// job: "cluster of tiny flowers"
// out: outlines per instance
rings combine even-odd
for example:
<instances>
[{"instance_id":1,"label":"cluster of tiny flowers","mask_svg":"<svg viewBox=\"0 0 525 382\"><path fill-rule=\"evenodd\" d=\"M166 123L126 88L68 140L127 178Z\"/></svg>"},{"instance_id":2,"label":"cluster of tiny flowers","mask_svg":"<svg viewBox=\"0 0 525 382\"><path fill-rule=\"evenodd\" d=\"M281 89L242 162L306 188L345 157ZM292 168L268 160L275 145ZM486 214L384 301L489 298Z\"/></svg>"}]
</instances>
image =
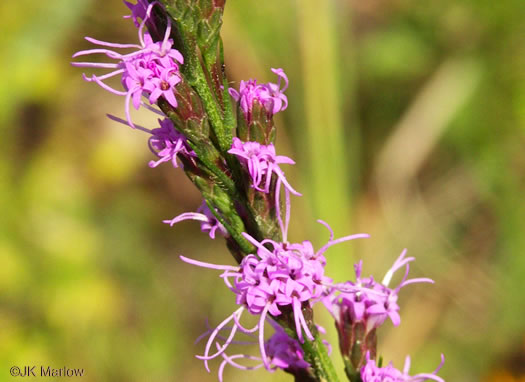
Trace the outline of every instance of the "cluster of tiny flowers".
<instances>
[{"instance_id":1,"label":"cluster of tiny flowers","mask_svg":"<svg viewBox=\"0 0 525 382\"><path fill-rule=\"evenodd\" d=\"M191 149L188 145L186 137L175 129L172 122L167 117L161 120L159 119L160 128L158 128L151 130L151 137L147 140L150 149L160 160L148 162L150 167L156 167L161 163L171 161L174 167L178 167L177 159L178 155L188 158L196 157L195 153Z\"/></svg>"},{"instance_id":2,"label":"cluster of tiny flowers","mask_svg":"<svg viewBox=\"0 0 525 382\"><path fill-rule=\"evenodd\" d=\"M409 271L409 262L416 259L412 257L405 258L406 250L404 250L394 264L387 272L381 283L375 281L373 277L362 278L362 261L354 265L356 280L333 285L330 293L323 301L338 323L347 322L363 322L367 331L381 326L388 317L396 327L400 322L399 307L397 303L399 289L409 284L425 282L433 284L433 280L426 278L421 278L407 279ZM393 289L388 287L394 273L402 267L405 267L405 273L403 278L399 285Z\"/></svg>"},{"instance_id":3,"label":"cluster of tiny flowers","mask_svg":"<svg viewBox=\"0 0 525 382\"><path fill-rule=\"evenodd\" d=\"M292 338L278 325L274 325L275 332L271 338L266 342L265 346L267 355L271 361L271 364L278 368L287 370L290 369L303 369L309 367L309 363L304 360L304 353L298 341Z\"/></svg>"},{"instance_id":4,"label":"cluster of tiny flowers","mask_svg":"<svg viewBox=\"0 0 525 382\"><path fill-rule=\"evenodd\" d=\"M406 356L405 364L402 372L394 367L391 363L384 367L378 367L374 359L370 359L369 355L367 352L366 363L361 369L360 374L362 382L422 382L427 380L431 380L439 382L444 382L444 379L436 375L443 365L444 363L444 358L442 354L442 359L440 364L434 372L430 373L422 373L411 376L409 375L410 363L410 357Z\"/></svg>"},{"instance_id":5,"label":"cluster of tiny flowers","mask_svg":"<svg viewBox=\"0 0 525 382\"><path fill-rule=\"evenodd\" d=\"M239 91L232 88L228 89L230 94L239 104L247 120L250 121L253 107L256 101L263 107L269 115L273 115L280 111L285 110L288 105L288 101L284 93L288 86L288 79L282 68L275 69L271 68L272 72L278 76L278 83L267 83L263 84L259 83L254 79L240 82ZM284 80L285 83L283 88L281 88L281 80Z\"/></svg>"},{"instance_id":6,"label":"cluster of tiny flowers","mask_svg":"<svg viewBox=\"0 0 525 382\"><path fill-rule=\"evenodd\" d=\"M169 19L163 41L154 42L150 34L144 31L144 24L150 16L153 6L160 3L155 2L150 4L145 11L143 1L139 3L131 8L133 20L137 24L137 17L142 17L143 21L139 24L138 33L140 44L122 44L106 42L87 37L88 41L103 48L90 49L77 52L73 57L95 54L103 54L117 62L107 63L81 62L73 62L74 66L82 67L112 69L110 73L98 76L94 74L90 77L84 76L85 81L92 81L114 94L126 96L125 109L126 117L130 126L135 127L131 119L129 106L131 102L136 110L142 105L142 97L146 96L150 104L155 104L162 96L172 107L177 107L177 101L174 94L175 86L182 80L178 67L184 63L183 55L177 50L173 48L173 40L169 37L171 33L171 25ZM108 85L104 81L115 76L120 76L124 91L118 90ZM122 54L107 48L134 49L132 53Z\"/></svg>"},{"instance_id":7,"label":"cluster of tiny flowers","mask_svg":"<svg viewBox=\"0 0 525 382\"><path fill-rule=\"evenodd\" d=\"M178 157L183 156L188 159L196 158L195 154L188 144L186 137L176 130L172 122L161 112L142 101L143 96L147 98L149 104L154 105L162 96L172 107L177 107L177 101L175 97L175 86L182 80L179 70L179 65L183 64L184 60L180 52L173 48L173 40L169 37L171 33L171 25L169 19L163 41L154 42L150 34L144 31L145 23L151 15L152 10L155 5L161 6L159 2L149 3L145 0L140 0L135 4L125 1L125 5L132 11L131 15L126 17L131 18L138 29L139 44L120 44L101 41L86 37L88 41L104 48L99 48L80 51L74 54L73 58L94 54L102 54L117 62L109 63L83 62L73 62L73 66L93 68L114 69L110 73L99 75L83 76L86 81L94 82L114 94L126 96L125 110L126 121L110 115L111 119L143 131L149 134L148 144L150 151L160 159L148 162L150 167L155 167L165 162L171 162L175 168L179 167ZM142 106L163 117L159 122L160 127L152 130L134 124L131 119L129 107L131 102L137 110ZM120 76L120 81L125 91L114 89L104 81L115 76ZM133 49L131 53L123 54L107 48Z\"/></svg>"},{"instance_id":8,"label":"cluster of tiny flowers","mask_svg":"<svg viewBox=\"0 0 525 382\"><path fill-rule=\"evenodd\" d=\"M221 355L232 341L237 331L248 333L258 332L258 341L262 360L265 367L270 370L270 359L266 353L264 338L264 325L267 318L281 316L283 308L291 309L294 315L296 334L300 342L304 342L303 331L309 340L314 339L302 311L304 304L311 306L322 298L332 284L332 280L324 275L326 260L324 253L330 246L349 240L369 237L365 234L357 234L335 239L332 231L326 223L319 221L329 229L331 235L329 241L316 252L309 241L293 244L266 239L259 242L244 232L244 237L257 248L256 254L250 254L244 257L239 267L206 263L180 256L182 260L190 264L224 271L221 276L226 284L236 295L236 303L241 306L228 317L211 332L203 356L197 356L204 361L208 371L208 361ZM223 345L217 345L218 351L210 356L210 351L220 332L233 320L230 334ZM253 329L245 329L239 321L244 310L260 318Z\"/></svg>"},{"instance_id":9,"label":"cluster of tiny flowers","mask_svg":"<svg viewBox=\"0 0 525 382\"><path fill-rule=\"evenodd\" d=\"M277 181L275 187L275 201L276 213L283 235L283 240L286 242L288 226L290 215L290 207L289 194L292 193L297 196L301 196L287 181L283 171L279 167L280 164L296 164L290 157L276 155L274 144L264 145L257 142L243 142L238 138L234 136L231 148L228 152L236 156L249 173L252 182L251 187L263 193L269 194L271 190L270 188L273 175L277 175ZM280 211L280 191L283 184L285 189L285 208L285 222L283 223Z\"/></svg>"},{"instance_id":10,"label":"cluster of tiny flowers","mask_svg":"<svg viewBox=\"0 0 525 382\"><path fill-rule=\"evenodd\" d=\"M238 157L243 165L247 168L252 180L252 187L264 193L269 193L272 176L275 172L279 181L283 183L288 190L297 195L301 195L291 187L287 181L278 164L296 164L290 157L276 155L274 144L264 145L257 142L242 142L239 138L234 137L231 149L228 152Z\"/></svg>"}]
</instances>

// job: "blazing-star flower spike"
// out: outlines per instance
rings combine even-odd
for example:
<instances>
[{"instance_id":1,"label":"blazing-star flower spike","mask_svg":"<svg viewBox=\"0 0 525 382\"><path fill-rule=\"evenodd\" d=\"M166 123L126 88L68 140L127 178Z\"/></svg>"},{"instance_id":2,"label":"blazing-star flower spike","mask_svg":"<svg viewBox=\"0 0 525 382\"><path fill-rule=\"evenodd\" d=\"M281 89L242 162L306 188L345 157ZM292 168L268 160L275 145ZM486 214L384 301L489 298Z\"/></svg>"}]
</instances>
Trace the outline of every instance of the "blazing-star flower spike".
<instances>
[{"instance_id":1,"label":"blazing-star flower spike","mask_svg":"<svg viewBox=\"0 0 525 382\"><path fill-rule=\"evenodd\" d=\"M278 82L261 84L254 79L240 82L239 92L231 87L228 92L239 104L248 121L251 121L251 113L255 101L259 102L265 109L268 114L272 116L278 112L286 109L288 105L287 97L283 93L288 87L288 79L282 68L271 68L272 72L278 76ZM281 87L281 80L285 81L282 89Z\"/></svg>"},{"instance_id":2,"label":"blazing-star flower spike","mask_svg":"<svg viewBox=\"0 0 525 382\"><path fill-rule=\"evenodd\" d=\"M80 51L74 54L73 58L86 55L97 54L102 54L118 62L108 63L82 62L73 62L72 65L79 67L113 69L110 73L99 76L94 74L90 77L83 75L84 79L89 82L93 81L103 88L114 94L126 96L125 107L126 117L129 125L135 127L131 119L129 104L132 103L136 110L142 105L142 96L146 95L151 105L156 103L161 96L173 107L177 107L177 101L174 94L176 85L182 81L178 66L184 64L184 58L180 52L172 47L174 41L170 38L171 30L171 22L169 18L163 41L154 42L150 34L144 31L144 24L150 16L153 7L161 3L153 2L148 7L143 16L139 3L132 9L135 15L132 19L136 22L136 17L142 17L143 21L139 24L138 33L140 44L123 44L106 42L86 37L89 42L102 47L94 49ZM125 91L117 90L109 85L104 81L115 76L120 76L122 85ZM135 51L127 54L122 54L107 48L126 49L135 49Z\"/></svg>"},{"instance_id":3,"label":"blazing-star flower spike","mask_svg":"<svg viewBox=\"0 0 525 382\"><path fill-rule=\"evenodd\" d=\"M162 222L169 224L172 226L177 223L186 220L195 220L201 222L201 231L207 233L211 239L215 239L215 236L217 231L223 236L227 236L227 231L223 225L219 222L208 207L204 200L201 205L197 210L197 212L189 212L181 214L170 220L165 220Z\"/></svg>"},{"instance_id":4,"label":"blazing-star flower spike","mask_svg":"<svg viewBox=\"0 0 525 382\"><path fill-rule=\"evenodd\" d=\"M362 382L421 382L429 380L440 382L445 382L444 379L436 375L437 373L442 367L444 363L444 356L441 354L441 362L434 372L430 373L422 373L411 376L409 375L410 363L410 357L406 356L405 364L402 372L393 367L392 363L390 363L384 367L378 367L373 359L372 360L367 352L367 358L366 363L361 369L360 374Z\"/></svg>"},{"instance_id":5,"label":"blazing-star flower spike","mask_svg":"<svg viewBox=\"0 0 525 382\"><path fill-rule=\"evenodd\" d=\"M190 264L224 271L221 276L226 284L236 295L236 303L241 306L228 317L211 333L206 346L204 356L197 356L205 361L205 367L209 371L207 361L221 355L232 341L237 330L247 333L258 331L259 346L262 360L266 368L270 369L270 363L264 344L264 324L267 318L280 316L284 307L290 308L293 312L297 337L300 342L304 342L303 330L306 337L310 340L314 338L303 315L302 310L304 304L311 306L321 298L327 289L331 286L332 280L324 275L324 268L326 264L324 253L330 246L349 240L369 237L365 234L356 234L333 240L333 232L326 223L319 221L330 230L330 240L315 253L312 245L309 241L293 244L278 242L268 239L259 242L244 232L243 236L257 248L256 254L250 254L244 257L239 267L218 265L197 261L181 256L182 260ZM233 324L230 334L225 342L215 354L209 355L212 346L220 332L233 320ZM251 329L244 328L240 323L240 318L244 310L248 310L251 314L260 316L256 326Z\"/></svg>"},{"instance_id":6,"label":"blazing-star flower spike","mask_svg":"<svg viewBox=\"0 0 525 382\"><path fill-rule=\"evenodd\" d=\"M329 358L330 350L321 345L318 335L322 331L314 321L312 307L321 300L334 316L339 334L339 345L349 379L364 382L421 382L427 380L445 382L437 374L444 362L432 373L409 375L410 361L408 356L402 372L392 366L378 367L375 362L377 343L377 328L389 318L396 327L401 321L397 300L400 289L408 284L433 281L426 278L407 279L412 258L402 253L380 282L362 276L362 261L355 265L356 280L335 284L325 273L326 259L323 254L331 245L369 235L359 234L335 239L331 228L323 222L330 232L330 240L316 252L309 241L289 243L287 237L290 215L290 194L300 195L288 182L279 165L295 163L291 158L276 155L274 144L276 132L272 116L287 108L288 78L282 69L272 69L278 80L274 83L260 83L256 80L241 81L239 89L228 89L237 106L237 120L222 100L223 84L228 83L219 70L224 64L221 52L220 29L225 0L187 1L123 0L131 14L127 15L138 29L139 44L119 44L87 38L96 48L77 52L73 57L101 54L111 62L74 62L73 66L109 70L106 74L83 75L84 79L125 98L125 120L110 116L114 120L149 134L148 146L156 158L148 163L151 168L170 161L174 167L186 166L185 172L207 199L196 211L184 213L163 222L172 225L185 220L199 220L202 231L213 239L219 234L226 237L228 246L239 266L209 264L181 256L181 260L193 265L222 271L220 277L235 296L237 309L220 323L199 338L207 338L203 355L198 355L209 372L209 361L221 356L218 379L222 382L224 368L228 365L245 370L264 368L271 372L281 369L294 375L296 380L319 381L336 381L337 377ZM136 109L143 107L161 115L160 127L151 130L135 124L131 121L130 104ZM258 344L260 355L226 354L235 346L248 342L235 339L238 333L248 335L251 344ZM177 41L188 53L185 71L191 78L186 84L180 70L185 61L171 39L172 23ZM240 323L245 311L256 317L257 323L249 329ZM394 273L405 267L405 274L397 287L389 288ZM265 323L274 326L275 334L265 340ZM109 83L119 78L122 88ZM285 210L281 216L282 198ZM254 366L244 366L246 360ZM284 186L284 199L280 196ZM231 138L233 130L237 138Z\"/></svg>"}]
</instances>

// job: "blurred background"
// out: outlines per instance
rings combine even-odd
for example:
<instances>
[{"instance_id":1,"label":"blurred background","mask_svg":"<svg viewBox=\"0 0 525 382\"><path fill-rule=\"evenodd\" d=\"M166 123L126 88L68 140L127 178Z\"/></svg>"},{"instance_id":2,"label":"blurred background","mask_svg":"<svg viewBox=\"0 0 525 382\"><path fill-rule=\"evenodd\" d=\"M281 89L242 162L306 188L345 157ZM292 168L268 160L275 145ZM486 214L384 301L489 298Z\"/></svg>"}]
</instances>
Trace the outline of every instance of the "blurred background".
<instances>
[{"instance_id":1,"label":"blurred background","mask_svg":"<svg viewBox=\"0 0 525 382\"><path fill-rule=\"evenodd\" d=\"M417 259L410 271L413 277L432 277L437 284L409 286L401 292L402 323L397 329L388 324L380 331L379 351L401 369L406 354L412 355L412 373L435 370L442 352L447 358L440 375L448 381L525 381L525 200L525 68L523 3L519 0L426 0L291 0L269 1L228 0L223 31L228 76L237 84L240 79L276 80L269 68L282 66L290 78L289 108L277 116L279 152L296 158L297 165L284 168L290 181L305 196L293 199L292 241L311 240L318 246L327 241L328 233L315 219L327 220L338 236L368 231L373 238L340 245L328 251L328 273L339 282L353 277L352 263L364 259L364 273L381 278L404 247ZM106 112L123 116L124 100L80 79L82 70L69 66L73 52L89 47L83 36L118 42L136 42L136 31L131 22L120 17L129 11L120 1L54 0L5 0L0 3L0 79L0 381L9 381L10 366L37 365L86 369L83 381L216 381L216 365L210 375L193 355L202 353L202 344L192 344L205 329L207 317L214 326L233 311L234 300L215 272L192 267L178 260L178 254L218 263L232 262L222 240L209 241L191 221L171 228L161 221L198 207L201 199L183 173L167 164L150 170L147 136L106 119ZM284 373L242 372L227 367L226 380L290 381ZM135 122L154 128L156 121L152 113L134 113ZM329 316L320 310L318 314L334 346L337 342Z\"/></svg>"}]
</instances>

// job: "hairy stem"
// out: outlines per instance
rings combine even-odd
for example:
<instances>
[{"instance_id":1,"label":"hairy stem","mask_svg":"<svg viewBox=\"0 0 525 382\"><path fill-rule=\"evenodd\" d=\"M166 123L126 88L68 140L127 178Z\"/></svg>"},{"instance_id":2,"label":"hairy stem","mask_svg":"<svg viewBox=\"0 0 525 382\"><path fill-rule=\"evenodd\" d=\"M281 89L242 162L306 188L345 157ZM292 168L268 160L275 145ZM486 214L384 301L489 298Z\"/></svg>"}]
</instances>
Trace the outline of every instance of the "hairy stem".
<instances>
[{"instance_id":1,"label":"hairy stem","mask_svg":"<svg viewBox=\"0 0 525 382\"><path fill-rule=\"evenodd\" d=\"M315 333L314 341L305 340L304 344L302 344L303 351L305 352L305 358L310 364L314 375L317 381L322 382L338 382L339 380L332 362L328 355L326 347L322 342L319 333Z\"/></svg>"}]
</instances>

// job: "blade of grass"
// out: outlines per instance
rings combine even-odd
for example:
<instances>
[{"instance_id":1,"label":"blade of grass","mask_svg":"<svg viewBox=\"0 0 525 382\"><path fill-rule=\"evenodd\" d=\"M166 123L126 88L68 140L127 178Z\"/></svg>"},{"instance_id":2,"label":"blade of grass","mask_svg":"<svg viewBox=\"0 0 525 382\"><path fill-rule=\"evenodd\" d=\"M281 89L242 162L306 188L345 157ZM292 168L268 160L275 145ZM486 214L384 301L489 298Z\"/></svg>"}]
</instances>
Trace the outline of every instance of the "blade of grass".
<instances>
[{"instance_id":1,"label":"blade of grass","mask_svg":"<svg viewBox=\"0 0 525 382\"><path fill-rule=\"evenodd\" d=\"M349 172L349 152L354 145L347 141L344 130L341 93L343 85L340 65L343 59L339 46L339 38L338 17L342 12L336 8L336 3L331 1L300 0L297 4L302 69L304 92L304 134L297 134L301 147L306 148L302 160L308 162L305 183L306 188L305 193L311 201L311 211L314 218L326 220L337 232L346 233L350 231L351 197L349 182L353 174ZM338 257L336 251L348 258L349 247L334 248L331 257ZM319 241L326 239L325 232L316 228L320 235ZM346 48L352 49L345 44Z\"/></svg>"}]
</instances>

